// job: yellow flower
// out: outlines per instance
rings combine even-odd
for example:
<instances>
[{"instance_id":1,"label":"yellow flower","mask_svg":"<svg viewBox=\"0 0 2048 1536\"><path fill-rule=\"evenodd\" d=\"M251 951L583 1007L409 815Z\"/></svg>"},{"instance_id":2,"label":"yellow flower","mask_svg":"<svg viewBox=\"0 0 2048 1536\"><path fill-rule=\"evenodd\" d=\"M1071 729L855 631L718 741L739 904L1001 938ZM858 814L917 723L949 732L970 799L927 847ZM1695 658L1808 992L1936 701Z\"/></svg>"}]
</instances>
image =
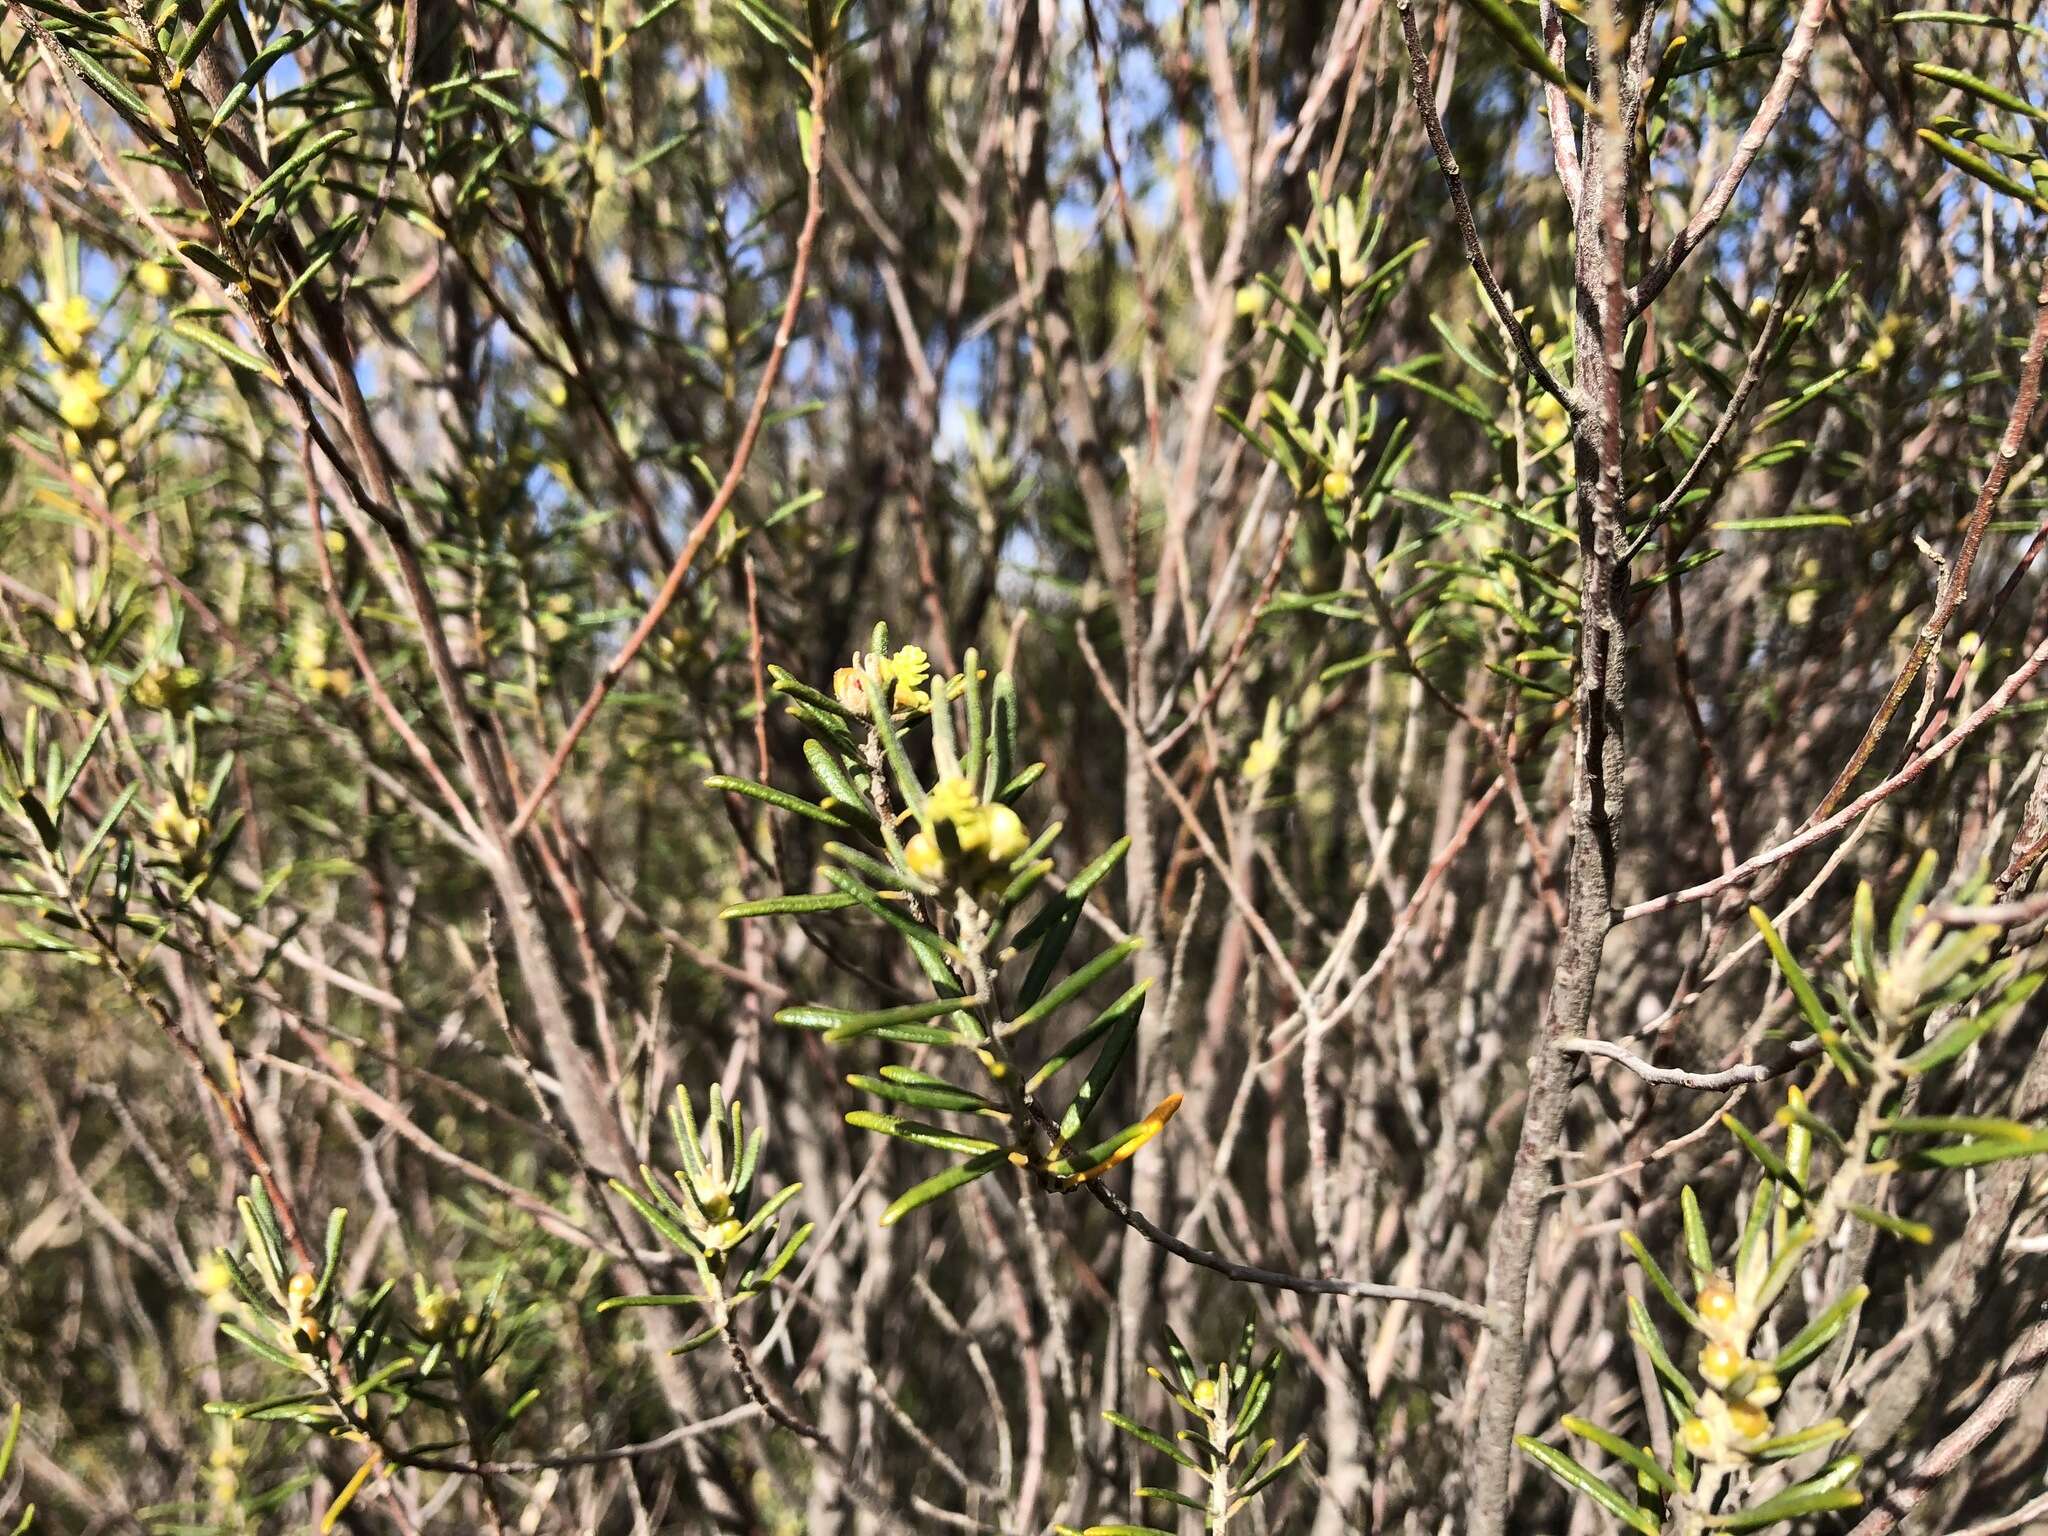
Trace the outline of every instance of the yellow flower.
<instances>
[{"instance_id":1,"label":"yellow flower","mask_svg":"<svg viewBox=\"0 0 2048 1536\"><path fill-rule=\"evenodd\" d=\"M207 817L186 813L175 800L167 800L157 811L151 820L151 830L159 841L169 847L184 853L195 851L204 840L210 829Z\"/></svg>"},{"instance_id":2,"label":"yellow flower","mask_svg":"<svg viewBox=\"0 0 2048 1536\"><path fill-rule=\"evenodd\" d=\"M445 1334L460 1299L459 1294L439 1285L427 1289L416 1277L415 1285L417 1324L419 1333L428 1340L439 1339Z\"/></svg>"},{"instance_id":3,"label":"yellow flower","mask_svg":"<svg viewBox=\"0 0 2048 1536\"><path fill-rule=\"evenodd\" d=\"M180 717L189 710L203 680L202 674L193 667L174 667L156 662L144 670L131 685L130 694L134 701L143 708L162 711Z\"/></svg>"},{"instance_id":4,"label":"yellow flower","mask_svg":"<svg viewBox=\"0 0 2048 1536\"><path fill-rule=\"evenodd\" d=\"M1005 804L983 804L967 779L955 776L941 780L929 793L923 817L930 825L914 835L905 847L905 859L912 872L925 880L942 881L948 877L946 847L956 845L968 868L960 873L964 883L979 884L994 880L1029 847L1030 837L1019 815Z\"/></svg>"},{"instance_id":5,"label":"yellow flower","mask_svg":"<svg viewBox=\"0 0 2048 1536\"><path fill-rule=\"evenodd\" d=\"M930 697L924 686L930 675L929 659L923 648L913 645L903 647L877 666L885 682L894 682L893 707L900 712L930 709Z\"/></svg>"},{"instance_id":6,"label":"yellow flower","mask_svg":"<svg viewBox=\"0 0 2048 1536\"><path fill-rule=\"evenodd\" d=\"M1258 284L1245 284L1237 290L1234 300L1235 312L1240 318L1250 318L1256 316L1263 308L1266 302L1264 290Z\"/></svg>"},{"instance_id":7,"label":"yellow flower","mask_svg":"<svg viewBox=\"0 0 2048 1536\"><path fill-rule=\"evenodd\" d=\"M1281 742L1275 737L1261 735L1247 751L1242 766L1243 777L1249 781L1256 781L1269 775L1278 764L1281 754Z\"/></svg>"},{"instance_id":8,"label":"yellow flower","mask_svg":"<svg viewBox=\"0 0 2048 1536\"><path fill-rule=\"evenodd\" d=\"M161 298L168 294L171 284L170 275L164 267L155 261L144 261L136 267L134 274L137 285L150 295Z\"/></svg>"},{"instance_id":9,"label":"yellow flower","mask_svg":"<svg viewBox=\"0 0 2048 1536\"><path fill-rule=\"evenodd\" d=\"M1353 482L1349 474L1340 470L1332 470L1323 477L1322 490L1325 497L1332 500L1344 500L1352 494Z\"/></svg>"},{"instance_id":10,"label":"yellow flower","mask_svg":"<svg viewBox=\"0 0 2048 1536\"><path fill-rule=\"evenodd\" d=\"M972 814L979 804L975 789L964 777L954 776L940 781L931 791L927 800L927 814L935 824L956 822Z\"/></svg>"},{"instance_id":11,"label":"yellow flower","mask_svg":"<svg viewBox=\"0 0 2048 1536\"><path fill-rule=\"evenodd\" d=\"M80 432L88 432L99 425L101 418L100 402L110 392L96 372L86 369L67 370L61 377L58 390L58 415L70 426Z\"/></svg>"},{"instance_id":12,"label":"yellow flower","mask_svg":"<svg viewBox=\"0 0 2048 1536\"><path fill-rule=\"evenodd\" d=\"M936 841L929 832L919 831L905 845L905 860L912 873L927 881L942 882L945 877L946 868L943 855Z\"/></svg>"},{"instance_id":13,"label":"yellow flower","mask_svg":"<svg viewBox=\"0 0 2048 1536\"><path fill-rule=\"evenodd\" d=\"M1688 1451L1703 1463L1721 1466L1747 1465L1753 1452L1771 1435L1771 1423L1767 1414L1747 1401L1728 1402L1712 1390L1699 1396L1696 1417L1689 1419L1681 1429L1681 1437Z\"/></svg>"},{"instance_id":14,"label":"yellow flower","mask_svg":"<svg viewBox=\"0 0 2048 1536\"><path fill-rule=\"evenodd\" d=\"M1755 1449L1755 1443L1768 1438L1771 1430L1771 1421L1766 1413L1748 1402L1738 1402L1727 1405L1729 1423L1735 1432L1738 1442L1744 1450Z\"/></svg>"},{"instance_id":15,"label":"yellow flower","mask_svg":"<svg viewBox=\"0 0 2048 1536\"><path fill-rule=\"evenodd\" d=\"M216 1255L200 1264L194 1276L194 1287L214 1312L223 1313L232 1311L237 1306L231 1273L226 1262Z\"/></svg>"},{"instance_id":16,"label":"yellow flower","mask_svg":"<svg viewBox=\"0 0 2048 1536\"><path fill-rule=\"evenodd\" d=\"M1715 1341L1704 1346L1700 1352L1699 1367L1701 1376L1717 1388L1727 1388L1744 1369L1746 1362L1741 1352L1725 1341Z\"/></svg>"},{"instance_id":17,"label":"yellow flower","mask_svg":"<svg viewBox=\"0 0 2048 1536\"><path fill-rule=\"evenodd\" d=\"M309 615L299 622L294 642L294 664L303 672L325 665L327 653L327 636L324 628L317 618Z\"/></svg>"},{"instance_id":18,"label":"yellow flower","mask_svg":"<svg viewBox=\"0 0 2048 1536\"><path fill-rule=\"evenodd\" d=\"M1193 1400L1199 1406L1206 1409L1214 1405L1217 1395L1217 1385L1214 1379L1205 1377L1197 1381L1192 1391Z\"/></svg>"},{"instance_id":19,"label":"yellow flower","mask_svg":"<svg viewBox=\"0 0 2048 1536\"><path fill-rule=\"evenodd\" d=\"M1715 1279L1703 1286L1698 1293L1698 1310L1703 1320L1712 1325L1725 1325L1733 1322L1739 1310L1737 1299L1733 1287L1723 1280Z\"/></svg>"},{"instance_id":20,"label":"yellow flower","mask_svg":"<svg viewBox=\"0 0 2048 1536\"><path fill-rule=\"evenodd\" d=\"M37 305L36 311L54 348L54 356L61 360L77 352L93 329L96 322L90 306L82 295L73 294L61 300L51 299Z\"/></svg>"},{"instance_id":21,"label":"yellow flower","mask_svg":"<svg viewBox=\"0 0 2048 1536\"><path fill-rule=\"evenodd\" d=\"M311 1312L319 1283L310 1272L302 1271L291 1276L286 1289L286 1322L282 1331L288 1344L311 1347L323 1337L322 1323Z\"/></svg>"},{"instance_id":22,"label":"yellow flower","mask_svg":"<svg viewBox=\"0 0 2048 1536\"><path fill-rule=\"evenodd\" d=\"M1006 865L1016 859L1028 848L1030 840L1020 817L1009 806L998 804L987 808L985 813L986 835L986 855L992 863Z\"/></svg>"},{"instance_id":23,"label":"yellow flower","mask_svg":"<svg viewBox=\"0 0 2048 1536\"><path fill-rule=\"evenodd\" d=\"M917 712L930 709L931 700L925 685L930 675L929 657L922 648L908 644L891 656L877 654L869 658L856 651L850 665L836 670L833 679L833 693L840 705L856 717L867 718L869 713L865 674L866 666L871 662L884 688L890 690L892 712Z\"/></svg>"}]
</instances>

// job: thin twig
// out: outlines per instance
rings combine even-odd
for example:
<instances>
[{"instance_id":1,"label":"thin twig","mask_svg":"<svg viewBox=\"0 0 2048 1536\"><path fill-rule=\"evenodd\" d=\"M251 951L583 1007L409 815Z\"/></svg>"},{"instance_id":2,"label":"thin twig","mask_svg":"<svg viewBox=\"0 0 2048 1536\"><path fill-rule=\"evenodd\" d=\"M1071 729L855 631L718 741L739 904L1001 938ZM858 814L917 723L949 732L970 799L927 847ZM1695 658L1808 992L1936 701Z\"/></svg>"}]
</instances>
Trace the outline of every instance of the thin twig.
<instances>
[{"instance_id":1,"label":"thin twig","mask_svg":"<svg viewBox=\"0 0 2048 1536\"><path fill-rule=\"evenodd\" d=\"M1201 1249L1164 1230L1097 1180L1085 1185L1095 1199L1133 1231L1182 1260L1213 1271L1239 1283L1313 1295L1328 1295L1410 1302L1436 1307L1459 1315L1495 1330L1500 1320L1484 1306L1446 1292L1431 1289L1333 1277L1302 1276L1235 1262L1208 1250Z\"/></svg>"},{"instance_id":2,"label":"thin twig","mask_svg":"<svg viewBox=\"0 0 2048 1536\"><path fill-rule=\"evenodd\" d=\"M1567 1054L1599 1057L1617 1062L1646 1082L1704 1091L1723 1091L1741 1085L1761 1083L1795 1070L1803 1060L1820 1049L1819 1039L1797 1042L1789 1059L1775 1065L1744 1063L1712 1073L1657 1066L1613 1043L1589 1038L1574 1037L1556 1041L1556 1049Z\"/></svg>"},{"instance_id":3,"label":"thin twig","mask_svg":"<svg viewBox=\"0 0 2048 1536\"><path fill-rule=\"evenodd\" d=\"M552 792L576 746L608 696L680 594L691 565L736 494L754 450L790 342L805 293L811 259L822 214L822 142L830 75L824 59L815 59L812 67L811 122L805 216L797 241L782 314L728 471L672 563L662 586L623 645L603 667L553 754L506 830L509 838L519 836Z\"/></svg>"},{"instance_id":4,"label":"thin twig","mask_svg":"<svg viewBox=\"0 0 2048 1536\"><path fill-rule=\"evenodd\" d=\"M1633 320L1652 304L1677 271L1723 217L1748 168L1784 114L1794 87L1803 76L1817 40L1827 0L1805 0L1778 72L1730 160L1705 201L1629 296L1628 317Z\"/></svg>"},{"instance_id":5,"label":"thin twig","mask_svg":"<svg viewBox=\"0 0 2048 1536\"><path fill-rule=\"evenodd\" d=\"M1508 332L1523 363L1539 384L1572 415L1577 416L1580 407L1544 364L1499 283L1478 238L1473 213L1460 168L1434 104L1434 88L1410 0L1399 0L1398 7L1403 38L1408 57L1411 88L1428 138L1451 197L1466 257L1499 319Z\"/></svg>"}]
</instances>

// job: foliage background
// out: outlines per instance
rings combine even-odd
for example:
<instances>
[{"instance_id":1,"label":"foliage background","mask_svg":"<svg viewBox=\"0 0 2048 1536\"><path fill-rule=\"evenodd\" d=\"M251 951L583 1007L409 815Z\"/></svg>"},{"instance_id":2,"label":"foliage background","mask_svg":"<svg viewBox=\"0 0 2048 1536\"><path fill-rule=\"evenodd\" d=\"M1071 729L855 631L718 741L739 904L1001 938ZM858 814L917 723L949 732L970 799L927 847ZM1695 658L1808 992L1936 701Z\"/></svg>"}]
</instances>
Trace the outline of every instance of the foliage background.
<instances>
[{"instance_id":1,"label":"foliage background","mask_svg":"<svg viewBox=\"0 0 2048 1536\"><path fill-rule=\"evenodd\" d=\"M1674 1253L1681 1181L1732 1231L1751 1166L1714 1117L1770 1126L1776 1088L1654 1082L1557 1040L1609 1040L1664 1068L1801 1070L1795 1002L1742 913L1759 901L1816 970L1841 968L1856 881L1895 895L1930 848L1946 882L1995 876L2007 954L2031 957L2048 786L2032 671L2043 634L2038 386L2048 52L2018 0L1995 26L1902 20L1864 1L1628 7L1619 87L1638 103L1610 245L1633 284L1702 208L1806 29L1810 52L1728 203L1617 357L1613 504L1588 511L1568 418L1519 365L1472 274L1387 3L853 5L784 18L747 4L270 0L116 13L8 0L0 230L0 728L34 780L93 741L63 832L74 851L110 808L135 859L110 958L64 909L19 815L0 1054L0 1398L26 1407L15 1473L53 1530L297 1528L319 1518L361 1460L348 1446L201 1411L262 1390L201 1292L249 1169L217 1084L230 1081L303 1224L351 1208L350 1287L416 1274L531 1323L483 1391L496 1410L537 1382L486 1480L404 1471L340 1515L349 1529L882 1530L854 1480L932 1530L1124 1519L1139 1466L1098 1410L1165 1416L1143 1371L1163 1321L1214 1357L1250 1318L1289 1353L1273 1432L1313 1450L1246 1520L1270 1530L1604 1529L1605 1515L1508 1464L1498 1413L1539 1435L1570 1410L1647 1435L1620 1230ZM1156 986L1119 1108L1185 1096L1170 1129L1114 1179L1159 1225L1241 1262L1492 1297L1518 1186L1530 1195L1527 1350L1439 1308L1242 1286L1168 1258L1090 1202L992 1179L889 1230L876 1221L920 1155L848 1131L857 1059L770 1019L788 1001L899 1002L916 973L872 924L719 922L721 907L811 885L820 838L702 780L716 772L812 790L768 665L825 688L882 617L951 673L971 645L1018 678L1033 831L1063 821L1061 874L1126 833L1133 851L1096 906ZM1931 1247L1844 1232L1800 1283L1809 1302L1861 1274L1874 1296L1829 1385L1879 1488L1895 1486L2002 1382L2026 1387L2001 1429L1913 1515L1928 1529L2021 1529L2042 1488L2040 1360L2000 1364L2047 1297L2036 1192L2019 1165L1884 1186ZM640 1286L602 1181L645 1158L671 1085L717 1082L770 1132L768 1165L817 1229L791 1283L746 1315L750 1342L839 1459L760 1414L717 1352L670 1361L661 1313L594 1310ZM1438 4L1413 19L1486 253L1548 368L1582 384L1587 226L1559 186L1541 82L1480 9ZM1574 883L1590 547L1599 528L1646 535L1608 605L1628 684L1606 696L1627 802L1611 833L1612 934ZM2028 1118L2048 1097L2038 1015L2023 1011L1928 1108ZM1336 432L1347 377L1373 415L1355 456L1297 485L1220 413L1271 431L1266 387ZM1315 283L1336 198L1379 230L1371 285ZM1756 356L1758 382L1702 483L1651 527ZM1515 11L1575 69L1608 12ZM1562 1143L1517 1157L1532 1093L1563 1115ZM709 1429L586 1466L524 1463L654 1441L723 1414ZM1591 943L1583 1017L1559 1028L1559 990ZM1889 789L1792 853L1784 845L1843 799ZM1292 305L1324 356L1288 349ZM307 1473L273 1511L249 1499Z\"/></svg>"}]
</instances>

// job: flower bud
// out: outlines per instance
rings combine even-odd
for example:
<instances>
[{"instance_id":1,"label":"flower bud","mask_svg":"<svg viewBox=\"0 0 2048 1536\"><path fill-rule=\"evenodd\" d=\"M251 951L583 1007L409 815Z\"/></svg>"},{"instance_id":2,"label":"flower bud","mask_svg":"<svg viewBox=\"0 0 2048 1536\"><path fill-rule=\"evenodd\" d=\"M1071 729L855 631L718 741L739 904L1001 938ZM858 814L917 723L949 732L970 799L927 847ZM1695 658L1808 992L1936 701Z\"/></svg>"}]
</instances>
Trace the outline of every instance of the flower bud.
<instances>
[{"instance_id":1,"label":"flower bud","mask_svg":"<svg viewBox=\"0 0 2048 1536\"><path fill-rule=\"evenodd\" d=\"M833 675L833 691L836 699L842 707L858 717L867 718L868 712L864 676L855 666L838 668Z\"/></svg>"},{"instance_id":2,"label":"flower bud","mask_svg":"<svg viewBox=\"0 0 2048 1536\"><path fill-rule=\"evenodd\" d=\"M1723 1280L1714 1279L1699 1290L1697 1311L1708 1324L1717 1326L1733 1323L1738 1311L1738 1303L1733 1287Z\"/></svg>"},{"instance_id":3,"label":"flower bud","mask_svg":"<svg viewBox=\"0 0 2048 1536\"><path fill-rule=\"evenodd\" d=\"M1007 864L1022 854L1029 845L1029 839L1022 822L1014 810L1005 805L997 804L988 808L987 842L986 853L992 863Z\"/></svg>"},{"instance_id":4,"label":"flower bud","mask_svg":"<svg viewBox=\"0 0 2048 1536\"><path fill-rule=\"evenodd\" d=\"M905 860L912 873L925 880L936 882L944 881L946 870L945 861L936 841L929 832L920 831L909 840L905 847Z\"/></svg>"},{"instance_id":5,"label":"flower bud","mask_svg":"<svg viewBox=\"0 0 2048 1536\"><path fill-rule=\"evenodd\" d=\"M1744 1369L1746 1362L1741 1352L1725 1341L1716 1341L1706 1344L1699 1353L1699 1374L1716 1388L1727 1388Z\"/></svg>"}]
</instances>

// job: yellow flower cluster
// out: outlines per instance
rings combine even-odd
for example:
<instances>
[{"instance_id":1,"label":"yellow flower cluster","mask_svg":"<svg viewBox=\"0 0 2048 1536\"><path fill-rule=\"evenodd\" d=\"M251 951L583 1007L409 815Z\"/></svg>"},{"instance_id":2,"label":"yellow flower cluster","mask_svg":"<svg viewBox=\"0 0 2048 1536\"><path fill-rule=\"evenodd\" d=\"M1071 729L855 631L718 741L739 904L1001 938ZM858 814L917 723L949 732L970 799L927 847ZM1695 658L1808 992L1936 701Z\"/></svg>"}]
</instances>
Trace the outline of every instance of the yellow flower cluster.
<instances>
[{"instance_id":1,"label":"yellow flower cluster","mask_svg":"<svg viewBox=\"0 0 2048 1536\"><path fill-rule=\"evenodd\" d=\"M1262 733L1247 750L1241 766L1243 777L1249 782L1256 782L1271 774L1280 762L1285 743L1281 727L1281 712L1278 698L1269 701Z\"/></svg>"},{"instance_id":2,"label":"yellow flower cluster","mask_svg":"<svg viewBox=\"0 0 2048 1536\"><path fill-rule=\"evenodd\" d=\"M197 851L211 830L206 816L188 812L173 798L160 805L151 821L151 831L158 841L182 859L188 858Z\"/></svg>"},{"instance_id":3,"label":"yellow flower cluster","mask_svg":"<svg viewBox=\"0 0 2048 1536\"><path fill-rule=\"evenodd\" d=\"M60 299L53 298L36 305L36 313L48 336L55 361L63 361L77 354L96 325L96 318L84 296L74 293Z\"/></svg>"},{"instance_id":4,"label":"yellow flower cluster","mask_svg":"<svg viewBox=\"0 0 2048 1536\"><path fill-rule=\"evenodd\" d=\"M1698 1370L1710 1388L1699 1395L1695 1415L1682 1426L1681 1436L1687 1450L1702 1463L1721 1466L1742 1466L1773 1434L1768 1410L1782 1394L1778 1376L1764 1363L1746 1355L1750 1337L1759 1319L1754 1298L1745 1299L1735 1286L1717 1276L1699 1287L1696 1309L1707 1336L1698 1357Z\"/></svg>"},{"instance_id":5,"label":"yellow flower cluster","mask_svg":"<svg viewBox=\"0 0 2048 1536\"><path fill-rule=\"evenodd\" d=\"M429 1287L421 1276L414 1274L415 1308L418 1330L422 1337L431 1341L440 1339L445 1336L462 1300L460 1293L437 1284Z\"/></svg>"},{"instance_id":6,"label":"yellow flower cluster","mask_svg":"<svg viewBox=\"0 0 2048 1536\"><path fill-rule=\"evenodd\" d=\"M544 639L552 644L558 644L569 637L572 627L570 616L574 612L575 600L569 593L559 593L548 596L542 604L536 620L536 627Z\"/></svg>"},{"instance_id":7,"label":"yellow flower cluster","mask_svg":"<svg viewBox=\"0 0 2048 1536\"><path fill-rule=\"evenodd\" d=\"M223 1423L215 1445L209 1454L206 1478L218 1505L231 1505L237 1498L241 1486L240 1470L247 1458L247 1453L233 1442L231 1427Z\"/></svg>"},{"instance_id":8,"label":"yellow flower cluster","mask_svg":"<svg viewBox=\"0 0 2048 1536\"><path fill-rule=\"evenodd\" d=\"M198 669L190 667L174 667L159 661L147 667L136 677L130 688L130 697L142 708L163 711L177 717L186 714L199 695L204 679Z\"/></svg>"},{"instance_id":9,"label":"yellow flower cluster","mask_svg":"<svg viewBox=\"0 0 2048 1536\"><path fill-rule=\"evenodd\" d=\"M224 1313L235 1311L237 1300L227 1262L216 1255L200 1263L194 1274L194 1287L215 1313Z\"/></svg>"},{"instance_id":10,"label":"yellow flower cluster","mask_svg":"<svg viewBox=\"0 0 2048 1536\"><path fill-rule=\"evenodd\" d=\"M89 367L65 370L60 377L58 388L58 415L72 428L82 433L91 432L99 426L102 418L101 403L110 392L98 373Z\"/></svg>"},{"instance_id":11,"label":"yellow flower cluster","mask_svg":"<svg viewBox=\"0 0 2048 1536\"><path fill-rule=\"evenodd\" d=\"M294 666L305 688L313 694L330 693L344 697L351 691L352 681L346 669L327 666L328 639L325 629L316 619L309 617L299 625L294 644Z\"/></svg>"},{"instance_id":12,"label":"yellow flower cluster","mask_svg":"<svg viewBox=\"0 0 2048 1536\"><path fill-rule=\"evenodd\" d=\"M850 666L837 669L832 680L837 701L852 714L864 718L869 714L865 674L867 661L871 660L883 686L892 689L891 713L915 713L930 710L931 699L926 687L930 677L930 663L926 652L918 646L908 644L891 655L876 655L869 659L856 652Z\"/></svg>"},{"instance_id":13,"label":"yellow flower cluster","mask_svg":"<svg viewBox=\"0 0 2048 1536\"><path fill-rule=\"evenodd\" d=\"M84 296L74 293L44 301L35 308L46 334L45 351L59 367L56 382L58 414L67 425L81 434L97 430L102 420L101 404L110 392L93 358L87 353L86 344L98 321Z\"/></svg>"},{"instance_id":14,"label":"yellow flower cluster","mask_svg":"<svg viewBox=\"0 0 2048 1536\"><path fill-rule=\"evenodd\" d=\"M941 779L928 796L925 812L926 827L911 838L905 848L905 858L912 872L929 881L980 885L1002 871L1028 848L1030 839L1018 814L1005 804L982 804L972 785L962 777Z\"/></svg>"},{"instance_id":15,"label":"yellow flower cluster","mask_svg":"<svg viewBox=\"0 0 2048 1536\"><path fill-rule=\"evenodd\" d=\"M314 1302L318 1287L315 1277L309 1272L301 1271L293 1275L287 1284L285 1303L286 1320L279 1331L288 1347L309 1348L320 1341L324 1334L323 1327L314 1311Z\"/></svg>"}]
</instances>

